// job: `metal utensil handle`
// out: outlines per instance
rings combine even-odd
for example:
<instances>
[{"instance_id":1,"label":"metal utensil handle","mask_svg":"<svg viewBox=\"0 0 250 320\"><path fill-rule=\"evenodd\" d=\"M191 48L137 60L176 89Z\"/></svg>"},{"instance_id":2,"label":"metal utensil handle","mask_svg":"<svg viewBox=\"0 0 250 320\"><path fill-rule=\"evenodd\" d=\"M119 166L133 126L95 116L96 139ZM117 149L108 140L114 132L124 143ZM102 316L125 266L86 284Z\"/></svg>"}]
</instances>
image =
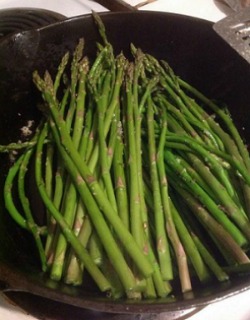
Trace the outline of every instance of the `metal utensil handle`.
<instances>
[{"instance_id":1,"label":"metal utensil handle","mask_svg":"<svg viewBox=\"0 0 250 320\"><path fill-rule=\"evenodd\" d=\"M111 11L129 11L133 11L137 10L136 8L130 5L124 1L120 0L94 0L105 7Z\"/></svg>"},{"instance_id":2,"label":"metal utensil handle","mask_svg":"<svg viewBox=\"0 0 250 320\"><path fill-rule=\"evenodd\" d=\"M250 0L222 0L231 7L234 11L238 11L248 6L250 6Z\"/></svg>"}]
</instances>

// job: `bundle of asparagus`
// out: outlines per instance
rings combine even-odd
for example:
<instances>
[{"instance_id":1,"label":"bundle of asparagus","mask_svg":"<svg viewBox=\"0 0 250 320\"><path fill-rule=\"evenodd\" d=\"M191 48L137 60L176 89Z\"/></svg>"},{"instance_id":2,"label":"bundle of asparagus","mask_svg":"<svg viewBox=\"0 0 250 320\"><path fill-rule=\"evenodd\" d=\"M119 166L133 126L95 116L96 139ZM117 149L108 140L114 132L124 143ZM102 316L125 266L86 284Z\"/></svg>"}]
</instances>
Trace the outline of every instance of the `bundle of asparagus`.
<instances>
[{"instance_id":1,"label":"bundle of asparagus","mask_svg":"<svg viewBox=\"0 0 250 320\"><path fill-rule=\"evenodd\" d=\"M44 116L31 141L1 147L2 152L17 149L23 150L10 169L5 183L4 192L6 208L18 225L32 233L39 252L43 271L49 273L52 279L74 285L81 285L86 273L92 277L99 289L115 298L126 297L135 299L165 297L176 290L172 286L172 280L178 278L183 292L192 291L192 278L196 276L202 284L212 280L227 281L231 273L243 264L248 271L249 258L247 254L250 240L250 161L249 154L227 110L221 108L190 85L175 75L169 65L131 45L132 61L128 61L121 52L117 57L106 37L104 25L98 16L94 14L104 44L97 43L97 55L92 64L84 54L84 42L81 38L71 58L68 52L63 57L54 81L47 70L42 78L36 70L33 75L34 84L41 92L44 102L42 109ZM45 226L37 225L27 194L27 177L34 161L36 186L47 212L47 222ZM12 196L16 184L19 198Z\"/></svg>"}]
</instances>

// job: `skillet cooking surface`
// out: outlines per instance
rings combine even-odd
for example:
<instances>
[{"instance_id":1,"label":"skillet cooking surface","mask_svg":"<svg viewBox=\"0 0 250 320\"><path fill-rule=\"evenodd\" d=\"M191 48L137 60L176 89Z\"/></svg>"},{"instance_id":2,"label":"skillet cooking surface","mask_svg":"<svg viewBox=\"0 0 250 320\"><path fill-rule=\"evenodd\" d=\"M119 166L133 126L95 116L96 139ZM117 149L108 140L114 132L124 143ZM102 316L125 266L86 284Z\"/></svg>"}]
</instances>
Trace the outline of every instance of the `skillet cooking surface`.
<instances>
[{"instance_id":1,"label":"skillet cooking surface","mask_svg":"<svg viewBox=\"0 0 250 320\"><path fill-rule=\"evenodd\" d=\"M209 96L226 102L236 122L244 137L249 141L250 133L250 124L249 109L250 94L248 82L250 78L250 66L216 35L210 22L194 18L173 14L153 12L134 12L132 13L106 13L100 14L106 27L109 40L114 46L117 53L122 50L127 53L131 42L144 51L154 55L159 59L167 60L176 73ZM1 279L7 288L28 292L79 307L109 312L129 313L155 313L167 311L176 311L193 307L202 306L250 288L250 277L237 277L226 283L211 285L205 288L196 287L193 293L188 295L177 294L174 299L170 298L154 301L113 301L99 295L90 281L82 288L75 288L53 282L40 272L38 260L34 259L35 252L30 236L16 226L6 213L4 209L3 200L1 195L0 220L0 260L0 271ZM0 145L20 139L20 128L31 119L38 123L40 115L36 107L37 96L31 80L32 72L36 69L41 72L55 69L65 51L73 50L79 38L84 36L86 44L85 54L91 57L95 49L95 41L100 40L91 16L87 15L69 19L41 29L23 32L6 38L0 42L0 104L1 108L0 127ZM8 157L1 155L1 171L0 182L1 188L9 163ZM33 199L37 209L36 214L38 220L42 218L42 212L34 192Z\"/></svg>"}]
</instances>

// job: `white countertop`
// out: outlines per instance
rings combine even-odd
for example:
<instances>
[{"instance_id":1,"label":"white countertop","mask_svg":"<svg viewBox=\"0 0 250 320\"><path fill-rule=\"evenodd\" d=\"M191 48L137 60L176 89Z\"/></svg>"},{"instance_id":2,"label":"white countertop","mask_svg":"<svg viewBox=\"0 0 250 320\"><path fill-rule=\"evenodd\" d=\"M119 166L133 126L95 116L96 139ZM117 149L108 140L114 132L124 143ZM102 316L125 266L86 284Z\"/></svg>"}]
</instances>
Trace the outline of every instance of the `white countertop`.
<instances>
[{"instance_id":1,"label":"white countertop","mask_svg":"<svg viewBox=\"0 0 250 320\"><path fill-rule=\"evenodd\" d=\"M142 7L141 9L146 10L164 11L173 12L194 16L202 18L213 21L217 21L224 17L225 15L224 11L226 7L222 5L218 2L213 0L158 0ZM100 11L106 11L108 10L91 0L68 0L63 2L63 6L61 0L0 0L0 9L4 8L19 7L36 7L43 8L58 12L67 16L75 16L91 12L91 10ZM143 2L143 0L127 0L126 2L132 5L136 5L139 3Z\"/></svg>"},{"instance_id":2,"label":"white countertop","mask_svg":"<svg viewBox=\"0 0 250 320\"><path fill-rule=\"evenodd\" d=\"M141 8L144 10L149 10L173 12L197 17L216 22L221 19L229 12L226 7L215 1L211 0L158 0ZM190 317L189 320L250 320L250 291L247 291L219 302L212 304L208 306L198 313ZM98 12L107 11L104 7L89 0L67 0L62 2L62 0L0 0L0 9L15 7L33 7L42 8L58 12L69 17L89 13L94 10ZM4 296L0 295L0 320L35 320L33 316L28 315L19 308L14 306L7 301ZM135 6L143 0L127 0L128 3Z\"/></svg>"}]
</instances>

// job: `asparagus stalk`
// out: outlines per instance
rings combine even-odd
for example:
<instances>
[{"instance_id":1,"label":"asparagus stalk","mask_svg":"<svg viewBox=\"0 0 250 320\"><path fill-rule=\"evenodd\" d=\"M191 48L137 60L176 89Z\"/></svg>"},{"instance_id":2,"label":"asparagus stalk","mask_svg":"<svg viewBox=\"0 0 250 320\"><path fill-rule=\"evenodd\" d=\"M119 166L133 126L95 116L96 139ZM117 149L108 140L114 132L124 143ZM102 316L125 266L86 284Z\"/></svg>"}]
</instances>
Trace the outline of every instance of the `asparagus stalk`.
<instances>
[{"instance_id":1,"label":"asparagus stalk","mask_svg":"<svg viewBox=\"0 0 250 320\"><path fill-rule=\"evenodd\" d=\"M205 207L203 207L199 201L187 191L183 188L181 188L172 178L171 182L174 186L174 187L181 195L193 212L198 218L206 229L210 230L209 231L221 245L230 255L236 263L247 263L249 259L246 254L243 250L237 243L229 232L219 223L212 217Z\"/></svg>"},{"instance_id":2,"label":"asparagus stalk","mask_svg":"<svg viewBox=\"0 0 250 320\"><path fill-rule=\"evenodd\" d=\"M71 88L72 91L71 94L77 96L77 98L71 98L71 105L68 113L72 112L70 117L71 118L74 114L70 109L75 108L75 118L73 126L72 141L75 147L78 149L82 133L84 114L85 110L86 84L86 75L88 71L88 61L85 59L80 60L82 56L82 42L80 42L76 49L76 50L72 64L72 76L74 84L74 88ZM62 206L62 212L67 223L72 227L74 222L75 216L77 197L77 193L74 185L68 176L65 187L65 193ZM64 235L60 234L58 238L55 250L53 263L51 269L51 278L59 280L62 276L67 246L67 242ZM68 124L71 122L68 117Z\"/></svg>"},{"instance_id":3,"label":"asparagus stalk","mask_svg":"<svg viewBox=\"0 0 250 320\"><path fill-rule=\"evenodd\" d=\"M132 273L130 276L130 271L124 272L123 268L127 269L124 259L121 255L101 213L93 197L99 200L99 204L102 208L106 216L116 231L118 237L144 275L147 276L152 272L152 268L150 264L137 246L133 238L124 226L119 218L110 205L96 180L84 162L79 157L72 144L63 120L58 117L57 107L54 100L46 89L46 86L44 89L51 107L52 114L58 128L58 132L56 130L55 124L52 123L51 129L52 128L57 145L67 165L67 169L75 183L83 202L85 203L89 210L92 221L105 244L105 249L109 254L113 264L116 268L125 286L127 291L131 291L134 287ZM60 140L58 134L63 134L63 139ZM40 82L41 80L35 76L36 80ZM74 157L74 163L69 155ZM125 265L121 268L117 265ZM81 176L84 176L85 180L83 180ZM61 144L62 140L65 141ZM89 190L86 184L88 184Z\"/></svg>"},{"instance_id":4,"label":"asparagus stalk","mask_svg":"<svg viewBox=\"0 0 250 320\"><path fill-rule=\"evenodd\" d=\"M181 285L182 291L184 293L192 290L192 288L189 270L188 265L188 259L184 248L179 238L179 236L176 230L175 224L173 223L172 214L170 216L170 212L172 212L173 206L171 209L171 206L168 214L167 229L168 235L170 239L174 249L177 261L178 269L179 273L179 277Z\"/></svg>"},{"instance_id":5,"label":"asparagus stalk","mask_svg":"<svg viewBox=\"0 0 250 320\"><path fill-rule=\"evenodd\" d=\"M130 225L129 220L129 207L128 198L127 183L124 170L124 145L122 139L122 135L123 135L121 126L121 122L119 120L119 123L116 138L116 143L114 151L113 169L114 175L115 186L117 203L117 207L118 213L125 227L129 230Z\"/></svg>"},{"instance_id":6,"label":"asparagus stalk","mask_svg":"<svg viewBox=\"0 0 250 320\"><path fill-rule=\"evenodd\" d=\"M188 187L193 193L197 197L199 197L200 201L205 205L214 216L232 235L239 245L243 246L246 245L247 241L246 239L237 227L229 220L225 214L209 196L192 180L190 176L187 172L183 171L183 167L176 163L175 158L170 150L165 150L165 158L166 162L178 175L181 179Z\"/></svg>"},{"instance_id":7,"label":"asparagus stalk","mask_svg":"<svg viewBox=\"0 0 250 320\"><path fill-rule=\"evenodd\" d=\"M221 128L211 117L207 117L207 115L203 109L201 109L197 104L196 107L199 111L207 120L207 122L213 131L218 135L225 145L225 149L239 161L245 164L246 169L249 173L250 167L250 161L249 154L246 147L237 130L230 116L220 108L211 100L205 96L192 86L181 79L179 79L180 84L183 88L187 90L193 94L197 97L216 113L222 120L226 125L231 136L226 132L224 132ZM248 216L250 212L250 187L243 182L242 185L244 193L247 210Z\"/></svg>"},{"instance_id":8,"label":"asparagus stalk","mask_svg":"<svg viewBox=\"0 0 250 320\"><path fill-rule=\"evenodd\" d=\"M231 117L221 108L218 107L212 100L208 98L191 85L180 79L179 81L180 85L189 91L201 101L203 102L210 108L219 115L219 116L227 126L227 127L237 146L243 160L248 171L250 171L250 159L249 154L246 147L241 138L238 131L233 122Z\"/></svg>"},{"instance_id":9,"label":"asparagus stalk","mask_svg":"<svg viewBox=\"0 0 250 320\"><path fill-rule=\"evenodd\" d=\"M174 205L173 202L170 202L171 210L176 228L180 238L181 239L186 252L188 255L201 282L207 282L209 278L209 274L206 266L193 240L187 228L183 222L178 211Z\"/></svg>"},{"instance_id":10,"label":"asparagus stalk","mask_svg":"<svg viewBox=\"0 0 250 320\"><path fill-rule=\"evenodd\" d=\"M78 257L75 253L71 248L70 252L67 257L66 266L64 272L64 279L65 283L70 284L77 285L81 285L83 281L84 264L83 263ZM73 229L79 241L82 245L82 246L86 248L89 241L90 236L92 232L92 226L88 217L84 215L83 222L79 225L81 225L81 227L78 233L75 230L76 228Z\"/></svg>"},{"instance_id":11,"label":"asparagus stalk","mask_svg":"<svg viewBox=\"0 0 250 320\"><path fill-rule=\"evenodd\" d=\"M117 211L116 199L115 198L114 190L109 168L110 168L108 157L108 152L107 145L105 140L104 125L105 112L106 112L109 88L110 83L111 79L110 78L110 74L107 74L104 80L103 89L99 90L99 96L96 97L97 103L98 128L98 138L100 154L100 158L101 176L104 183L104 187L106 190L108 198L113 208Z\"/></svg>"},{"instance_id":12,"label":"asparagus stalk","mask_svg":"<svg viewBox=\"0 0 250 320\"><path fill-rule=\"evenodd\" d=\"M4 193L5 206L8 211L12 217L15 222L22 228L28 230L29 228L27 218L23 217L23 216L18 209L16 205L14 200L13 195L14 182L18 175L20 168L25 157L25 153L21 154L23 155L20 155L13 165L11 167L8 172L5 182L3 191ZM46 234L47 232L47 228L45 227L39 227L38 225L34 224L34 227L38 228L37 229L37 235L42 234ZM32 145L37 143L37 137L38 139L40 129L38 129L35 135L31 140L32 144ZM30 144L28 148L27 150L29 150Z\"/></svg>"},{"instance_id":13,"label":"asparagus stalk","mask_svg":"<svg viewBox=\"0 0 250 320\"><path fill-rule=\"evenodd\" d=\"M160 188L159 176L157 170L157 158L155 140L154 127L154 117L152 101L149 97L147 108L147 116L148 136L149 152L150 174L153 193L154 209L155 220L157 249L160 266L161 272L164 280L168 280L172 278L172 271L170 254L169 247L166 235L164 214L163 213L163 209L161 197Z\"/></svg>"},{"instance_id":14,"label":"asparagus stalk","mask_svg":"<svg viewBox=\"0 0 250 320\"><path fill-rule=\"evenodd\" d=\"M176 229L173 219L170 204L168 181L166 174L164 159L165 139L166 134L167 130L167 123L166 112L163 108L162 114L162 118L161 133L159 140L157 156L157 167L161 184L161 195L164 215L166 221L165 225L167 232L167 234L171 242L177 260L177 264L179 272L182 289L183 292L190 291L191 285L187 261L184 250Z\"/></svg>"},{"instance_id":15,"label":"asparagus stalk","mask_svg":"<svg viewBox=\"0 0 250 320\"><path fill-rule=\"evenodd\" d=\"M132 88L133 79L134 75L134 65L130 64L128 68L125 82L126 88L126 99L124 105L124 111L126 127L126 131L128 143L128 152L129 160L128 158L129 178L129 207L131 228L131 232L133 236L140 248L143 248L143 232L141 214L141 202L139 186L137 171L137 157L136 142L134 138L135 132L135 122L133 112L133 104L135 103Z\"/></svg>"},{"instance_id":16,"label":"asparagus stalk","mask_svg":"<svg viewBox=\"0 0 250 320\"><path fill-rule=\"evenodd\" d=\"M215 275L219 281L225 281L229 279L228 275L225 272L219 265L217 262L207 249L200 240L195 234L192 234L192 239L193 237L194 242L200 253L207 265Z\"/></svg>"},{"instance_id":17,"label":"asparagus stalk","mask_svg":"<svg viewBox=\"0 0 250 320\"><path fill-rule=\"evenodd\" d=\"M91 275L96 282L98 286L101 291L106 291L111 288L110 284L93 262L88 253L85 249L80 243L77 238L74 234L61 214L56 208L51 200L48 196L46 192L45 184L43 180L41 171L42 165L42 158L41 158L44 141L47 134L47 129L48 127L45 123L44 129L42 130L38 140L36 151L36 160L35 175L39 192L43 200L45 205L50 212L56 220L69 243L70 243L79 257L81 259Z\"/></svg>"},{"instance_id":18,"label":"asparagus stalk","mask_svg":"<svg viewBox=\"0 0 250 320\"><path fill-rule=\"evenodd\" d=\"M35 243L37 247L39 253L41 264L42 270L45 271L47 270L47 265L45 253L43 245L39 231L32 214L30 206L30 203L25 191L25 182L27 170L27 165L28 167L29 163L34 151L34 149L30 149L25 152L19 169L18 178L18 193L21 204L27 220L27 226L28 228L31 232L35 240Z\"/></svg>"}]
</instances>

